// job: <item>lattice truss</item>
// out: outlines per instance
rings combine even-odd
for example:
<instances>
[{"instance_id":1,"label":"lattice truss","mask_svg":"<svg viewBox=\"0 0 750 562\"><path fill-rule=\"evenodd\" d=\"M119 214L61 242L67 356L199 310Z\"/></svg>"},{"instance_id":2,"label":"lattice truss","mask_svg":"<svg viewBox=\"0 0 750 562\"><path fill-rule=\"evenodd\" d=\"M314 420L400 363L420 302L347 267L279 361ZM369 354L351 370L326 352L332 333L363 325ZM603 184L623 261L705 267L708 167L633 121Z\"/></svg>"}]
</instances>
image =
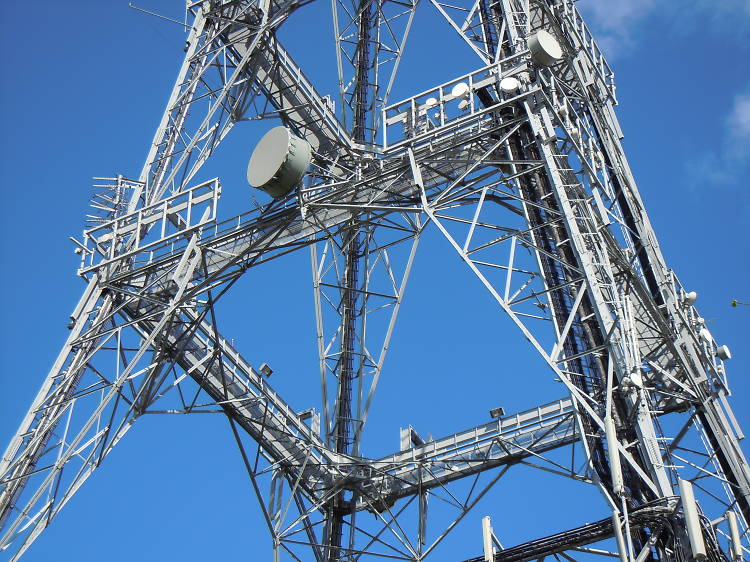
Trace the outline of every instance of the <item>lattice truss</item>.
<instances>
[{"instance_id":1,"label":"lattice truss","mask_svg":"<svg viewBox=\"0 0 750 562\"><path fill-rule=\"evenodd\" d=\"M435 9L465 44L478 69L398 102L389 100L417 6L416 2L388 0L333 1L339 100L322 97L277 38L276 31L302 1L213 1L189 2L192 23L183 64L139 179L103 179L90 225L78 245L86 289L70 320L70 335L0 464L1 545L19 558L143 414L216 412L227 418L263 512L277 559L332 561L381 557L424 560L508 470L521 464L595 486L602 495L600 521L492 553L476 560L578 559L593 553L628 560L688 560L701 548L711 561L749 557L750 471L737 441L743 436L729 408L724 354L705 329L689 295L665 264L620 144L613 74L571 0L484 0L450 5L434 0L419 9ZM436 230L483 287L567 391L564 398L443 437L423 439L412 427L402 431L401 450L380 459L363 456L362 436L424 229ZM249 269L302 248L310 252L322 398L320 409L294 410L220 333L215 304ZM257 120L278 120L313 146L313 162L301 186L287 196L235 214L219 214L220 179L198 179L203 165L237 123ZM563 58L549 67L533 62L528 41L540 28L552 33L563 47ZM691 483L699 509L693 519L679 481ZM516 78L517 88L500 88L504 78Z\"/></svg>"}]
</instances>

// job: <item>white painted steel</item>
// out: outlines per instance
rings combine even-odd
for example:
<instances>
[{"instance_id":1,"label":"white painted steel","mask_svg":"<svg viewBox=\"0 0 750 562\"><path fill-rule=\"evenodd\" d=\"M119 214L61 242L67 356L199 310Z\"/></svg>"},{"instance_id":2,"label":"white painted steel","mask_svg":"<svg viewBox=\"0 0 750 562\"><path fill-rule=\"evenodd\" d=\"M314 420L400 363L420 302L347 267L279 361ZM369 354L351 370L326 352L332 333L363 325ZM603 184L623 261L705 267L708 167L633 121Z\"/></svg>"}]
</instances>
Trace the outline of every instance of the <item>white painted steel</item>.
<instances>
[{"instance_id":1,"label":"white painted steel","mask_svg":"<svg viewBox=\"0 0 750 562\"><path fill-rule=\"evenodd\" d=\"M196 17L184 62L139 180L113 179L111 188L123 192L78 244L88 288L70 321L71 335L0 464L3 547L17 540L19 557L143 413L221 411L229 420L273 539L274 555L303 543L310 549L299 558L322 562L359 557L375 537L402 524L401 509L414 499L415 537L396 536L389 545L405 560L423 560L513 465L524 464L599 487L621 560L643 560L652 547L663 557L717 552L726 546L708 536L690 552L664 535L630 528L652 503L661 518L673 505L679 478L687 517L656 520L699 538L701 524L695 501L714 521L726 517L734 560L747 540L750 471L738 442L742 435L728 403L727 348L716 344L694 306L698 294L686 291L664 261L620 143L614 75L572 1L469 0L459 20L453 20L454 6L431 2L477 58L478 69L395 102L388 101L417 3L333 1L338 70L339 115L318 92L273 33L297 4L274 0L266 2L194 2L189 8ZM382 372L421 233L428 223L436 227L571 396L443 437L424 440L409 428L399 451L378 459L360 456L363 429ZM311 245L322 403L322 427L313 416L297 414L215 327L214 299L251 267ZM273 117L282 122L258 144L248 167L248 181L278 199L218 222L219 180L193 187L190 182L238 120ZM335 443L342 332L346 328L356 345L345 353L357 360L352 397L353 445L344 455ZM454 518L434 533L429 497L457 489L470 475L486 478L458 502ZM370 309L354 322L325 304L355 293L352 302L383 299L386 319L373 323ZM207 400L162 412L157 405L191 382ZM114 367L108 379L94 366L114 349ZM242 434L257 442L256 467L249 463ZM381 530L364 529L363 509L370 511ZM287 197L311 164L314 171L293 197ZM551 452L571 454L570 468L549 457ZM406 240L412 245L401 260L391 249ZM578 552L568 544L552 544L548 552ZM336 541L334 521L352 530ZM705 489L688 487L697 472ZM70 422L74 404L84 421ZM161 376L171 368L177 373L173 381Z\"/></svg>"}]
</instances>

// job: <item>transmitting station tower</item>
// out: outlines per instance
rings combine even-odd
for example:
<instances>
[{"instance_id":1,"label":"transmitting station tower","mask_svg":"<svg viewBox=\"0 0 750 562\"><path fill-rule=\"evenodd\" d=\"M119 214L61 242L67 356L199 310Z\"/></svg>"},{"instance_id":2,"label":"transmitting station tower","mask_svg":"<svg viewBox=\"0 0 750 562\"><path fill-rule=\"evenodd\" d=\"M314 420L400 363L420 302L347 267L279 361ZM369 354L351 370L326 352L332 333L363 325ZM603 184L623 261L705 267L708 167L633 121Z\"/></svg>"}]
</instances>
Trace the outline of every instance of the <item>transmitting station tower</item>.
<instances>
[{"instance_id":1,"label":"transmitting station tower","mask_svg":"<svg viewBox=\"0 0 750 562\"><path fill-rule=\"evenodd\" d=\"M189 32L184 60L139 177L100 179L91 223L76 243L86 288L70 319L69 336L0 462L0 547L15 560L23 554L143 414L217 411L227 417L270 535L270 553L253 559L347 561L380 557L403 560L442 559L439 547L500 478L521 465L593 486L602 498L597 512L586 521L573 520L559 533L504 547L494 538L513 506L482 503L484 542L464 543L464 559L503 561L611 557L623 560L741 560L750 558L750 469L738 442L743 437L728 402L727 347L716 343L695 307L696 293L685 290L664 260L620 142L613 73L572 0L486 0L425 3L448 25L436 32L453 34L463 42L475 70L444 83L424 84L407 99L391 100L418 0L332 0L338 84L314 85L283 45L276 32L303 3L296 0L200 0L187 2ZM444 241L439 252L463 263L478 283L445 292L483 290L519 333L517 354L533 354L562 388L560 399L517 412L494 409L486 423L434 439L403 428L399 449L384 457L368 458L364 429L381 375L396 376L383 368L418 244L428 230ZM270 365L252 366L219 329L217 302L246 274L270 260L301 250L311 254L318 363L294 376L320 379L321 404L289 404L273 387ZM247 178L264 203L233 210L220 208L221 182L205 176L206 164L234 128L267 118L266 132L250 156ZM339 90L336 100L318 93Z\"/></svg>"}]
</instances>

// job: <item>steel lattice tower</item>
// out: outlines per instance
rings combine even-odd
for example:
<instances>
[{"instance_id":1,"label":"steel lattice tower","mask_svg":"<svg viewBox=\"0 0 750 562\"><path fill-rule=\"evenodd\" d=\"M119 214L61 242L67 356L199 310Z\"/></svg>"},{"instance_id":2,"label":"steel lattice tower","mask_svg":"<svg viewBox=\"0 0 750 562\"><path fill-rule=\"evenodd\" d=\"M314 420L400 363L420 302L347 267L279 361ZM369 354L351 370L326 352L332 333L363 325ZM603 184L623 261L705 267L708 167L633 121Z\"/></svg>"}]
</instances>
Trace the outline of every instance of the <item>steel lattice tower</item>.
<instances>
[{"instance_id":1,"label":"steel lattice tower","mask_svg":"<svg viewBox=\"0 0 750 562\"><path fill-rule=\"evenodd\" d=\"M716 344L695 307L695 294L685 290L665 262L622 149L613 72L571 0L479 0L461 5L430 1L475 58L476 70L396 102L390 96L417 6L416 0L332 0L339 99L324 98L282 45L275 32L302 3L291 0L205 0L187 3L192 20L184 60L139 178L104 178L93 206L99 213L78 243L86 289L70 320L70 335L0 463L0 546L20 556L144 413L220 411L228 419L272 538L274 558L329 562L374 557L425 560L495 483L515 465L524 464L592 485L602 493L601 520L494 552L488 524L483 560L574 559L594 554L629 560L738 560L750 557L750 469L737 441L743 436L727 400L726 347ZM495 411L492 421L442 437L424 439L412 427L402 430L400 450L382 458L367 458L363 435L418 246L426 228L436 231L520 332L519 353L534 352L565 388L566 397L520 412ZM219 330L216 304L246 272L299 249L311 254L322 404L319 409L295 410L273 389L267 365L255 369ZM249 209L219 211L221 181L202 177L203 166L238 122L264 119L279 122L313 154L304 178L287 193Z\"/></svg>"}]
</instances>

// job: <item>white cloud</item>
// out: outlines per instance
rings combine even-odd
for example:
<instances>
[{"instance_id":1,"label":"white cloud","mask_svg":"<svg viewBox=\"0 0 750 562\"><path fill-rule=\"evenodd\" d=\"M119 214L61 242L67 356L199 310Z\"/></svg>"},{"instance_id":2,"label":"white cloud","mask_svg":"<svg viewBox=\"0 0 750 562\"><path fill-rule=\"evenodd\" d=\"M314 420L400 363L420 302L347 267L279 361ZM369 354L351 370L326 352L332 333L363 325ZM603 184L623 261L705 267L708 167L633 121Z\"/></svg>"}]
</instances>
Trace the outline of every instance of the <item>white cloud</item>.
<instances>
[{"instance_id":1,"label":"white cloud","mask_svg":"<svg viewBox=\"0 0 750 562\"><path fill-rule=\"evenodd\" d=\"M577 5L607 58L611 60L628 55L636 44L641 25L647 18L659 16L660 24L666 33L689 34L709 32L723 35L727 41L745 49L746 45L745 37L750 30L750 0L693 0L689 2L681 0L587 0L578 0Z\"/></svg>"},{"instance_id":2,"label":"white cloud","mask_svg":"<svg viewBox=\"0 0 750 562\"><path fill-rule=\"evenodd\" d=\"M750 87L745 92L735 96L732 107L727 119L727 127L728 133L724 143L724 147L725 159L730 163L738 163L742 161L747 160L750 155Z\"/></svg>"},{"instance_id":3,"label":"white cloud","mask_svg":"<svg viewBox=\"0 0 750 562\"><path fill-rule=\"evenodd\" d=\"M581 0L576 4L583 13L594 19L597 25L605 29L612 31L617 31L626 26L630 25L648 13L655 7L655 0L624 0L617 2L603 2L600 0Z\"/></svg>"},{"instance_id":4,"label":"white cloud","mask_svg":"<svg viewBox=\"0 0 750 562\"><path fill-rule=\"evenodd\" d=\"M750 86L744 91L735 96L725 119L726 133L716 150L708 152L700 158L691 161L687 167L695 185L718 187L736 182L741 173L750 163Z\"/></svg>"},{"instance_id":5,"label":"white cloud","mask_svg":"<svg viewBox=\"0 0 750 562\"><path fill-rule=\"evenodd\" d=\"M597 41L608 59L614 59L631 49L634 40L634 34L639 23L657 7L655 0L619 0L614 2L599 0L581 0L576 4L592 30Z\"/></svg>"},{"instance_id":6,"label":"white cloud","mask_svg":"<svg viewBox=\"0 0 750 562\"><path fill-rule=\"evenodd\" d=\"M673 2L665 4L670 8L670 14L682 23L687 21L700 22L702 26L709 22L714 31L739 32L747 28L750 23L750 0L693 0L693 2Z\"/></svg>"},{"instance_id":7,"label":"white cloud","mask_svg":"<svg viewBox=\"0 0 750 562\"><path fill-rule=\"evenodd\" d=\"M728 125L732 134L740 140L750 140L750 92L736 95L728 120Z\"/></svg>"}]
</instances>

